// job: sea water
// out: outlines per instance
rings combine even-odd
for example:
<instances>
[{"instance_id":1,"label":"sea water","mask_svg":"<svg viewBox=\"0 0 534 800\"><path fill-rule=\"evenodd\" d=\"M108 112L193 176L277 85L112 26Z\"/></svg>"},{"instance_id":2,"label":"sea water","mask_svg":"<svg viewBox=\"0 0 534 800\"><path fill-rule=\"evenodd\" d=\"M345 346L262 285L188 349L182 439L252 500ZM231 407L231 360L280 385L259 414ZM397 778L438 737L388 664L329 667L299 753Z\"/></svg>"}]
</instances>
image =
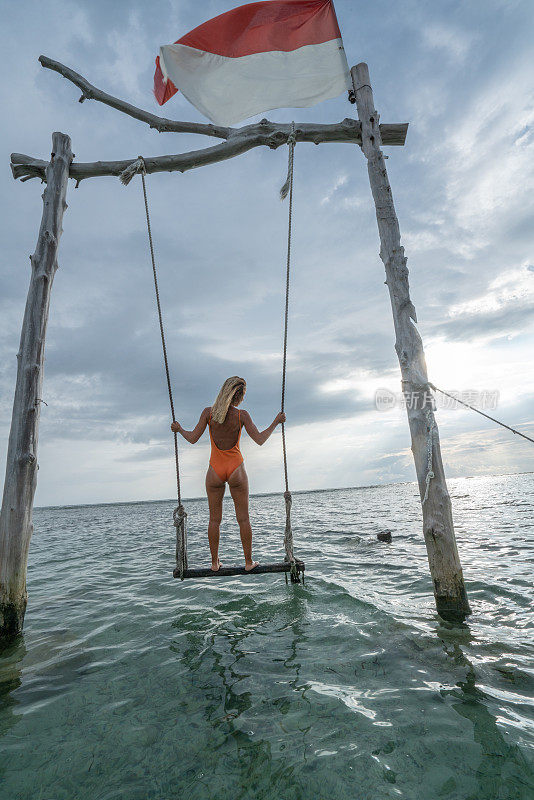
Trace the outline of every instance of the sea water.
<instances>
[{"instance_id":1,"label":"sea water","mask_svg":"<svg viewBox=\"0 0 534 800\"><path fill-rule=\"evenodd\" d=\"M458 545L473 614L461 625L442 622L435 611L415 483L293 495L295 549L307 564L305 585L286 585L283 575L178 581L172 578L174 547L171 502L37 509L28 572L29 602L23 638L0 655L0 797L4 800L227 800L386 800L532 800L534 793L533 627L532 586L534 555L534 475L456 479L450 482ZM255 558L264 562L282 560L284 505L280 495L251 498ZM190 566L208 566L206 501L188 501ZM225 500L220 556L224 564L242 563L238 532L230 500ZM377 531L392 530L391 544L377 541Z\"/></svg>"}]
</instances>

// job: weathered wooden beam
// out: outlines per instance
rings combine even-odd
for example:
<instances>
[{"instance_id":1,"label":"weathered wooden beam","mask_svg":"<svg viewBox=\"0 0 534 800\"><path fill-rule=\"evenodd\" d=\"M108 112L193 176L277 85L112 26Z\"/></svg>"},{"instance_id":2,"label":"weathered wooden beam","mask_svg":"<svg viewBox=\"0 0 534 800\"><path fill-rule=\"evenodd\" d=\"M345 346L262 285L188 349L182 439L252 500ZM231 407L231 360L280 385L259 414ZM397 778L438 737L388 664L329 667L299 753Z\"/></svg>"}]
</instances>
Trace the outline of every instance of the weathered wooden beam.
<instances>
[{"instance_id":1,"label":"weathered wooden beam","mask_svg":"<svg viewBox=\"0 0 534 800\"><path fill-rule=\"evenodd\" d=\"M275 124L263 119L261 122L238 129L225 141L211 147L180 154L144 158L147 173L166 172L177 171L183 173L192 169L227 160L259 146L264 146L274 149L286 144L291 131L290 124ZM297 141L318 144L327 142L361 144L361 125L357 120L346 119L339 123L328 125L304 123L296 127L295 133ZM137 157L124 160L82 163L72 162L69 175L78 183L88 178L107 176L119 176ZM20 178L24 181L33 178L46 179L47 162L24 154L12 153L11 158L11 167L14 179ZM381 125L382 134L385 139L385 144L396 145L404 145L408 124Z\"/></svg>"},{"instance_id":2,"label":"weathered wooden beam","mask_svg":"<svg viewBox=\"0 0 534 800\"><path fill-rule=\"evenodd\" d=\"M56 71L81 89L82 93L80 100L94 99L147 124L158 131L201 134L225 140L215 146L178 154L144 158L147 173L177 171L182 173L192 169L223 161L244 153L256 147L264 146L274 149L286 144L293 127L289 124L275 124L264 118L261 122L237 128L170 120L140 109L104 92L91 84L82 76L70 68L45 56L40 56L39 60L43 67ZM295 133L297 141L317 144L324 143L362 143L360 121L348 118L336 124L295 123ZM138 156L126 160L77 163L71 165L69 176L75 180L77 187L82 180L94 177L119 176ZM11 158L11 167L14 178L24 181L34 178L46 180L47 162L24 154L12 153ZM383 145L404 146L409 123L380 125L381 136Z\"/></svg>"},{"instance_id":3,"label":"weathered wooden beam","mask_svg":"<svg viewBox=\"0 0 534 800\"><path fill-rule=\"evenodd\" d=\"M261 564L252 570L247 571L244 566L220 567L219 571L214 571L210 568L189 569L184 571L184 579L189 578L212 578L234 576L241 575L252 576L260 574L281 573L285 572L289 573L291 569L291 564L286 561L281 563ZM298 571L303 573L305 570L305 563L297 559L297 567ZM179 578L181 574L178 567L173 572L173 577Z\"/></svg>"},{"instance_id":4,"label":"weathered wooden beam","mask_svg":"<svg viewBox=\"0 0 534 800\"><path fill-rule=\"evenodd\" d=\"M207 124L177 121L157 116L147 111L138 108L103 91L94 86L82 76L70 68L41 54L39 61L43 67L55 71L76 85L82 92L79 102L83 102L87 99L95 100L111 107L148 125L159 132L175 132L200 134L223 139L227 139L233 129L226 127Z\"/></svg>"},{"instance_id":5,"label":"weathered wooden beam","mask_svg":"<svg viewBox=\"0 0 534 800\"><path fill-rule=\"evenodd\" d=\"M153 129L162 132L193 133L227 140L233 137L254 136L258 125L251 125L240 128L227 127L211 124L172 120L155 115L150 112L138 108L95 87L81 75L70 68L41 54L39 61L43 67L55 71L76 85L82 92L79 102L89 99L98 101L149 125ZM359 137L360 123L351 119L346 119L339 123L332 125L302 123L297 125L297 140L318 143L331 142L351 142L362 143ZM258 143L273 147L286 143L290 130L290 124L276 124L262 119L262 134L275 138L275 144L263 141ZM408 123L382 125L382 140L384 145L404 145Z\"/></svg>"},{"instance_id":6,"label":"weathered wooden beam","mask_svg":"<svg viewBox=\"0 0 534 800\"><path fill-rule=\"evenodd\" d=\"M66 202L69 168L73 157L70 139L67 135L56 132L52 138L53 147L50 161L46 166L46 185L43 195L43 213L35 252L31 258L31 275L21 335L14 402L7 457L6 473L0 519L0 640L16 635L21 631L27 602L26 581L27 558L32 531L33 502L37 478L37 446L43 378L44 350L52 283L57 267L57 256Z\"/></svg>"},{"instance_id":7,"label":"weathered wooden beam","mask_svg":"<svg viewBox=\"0 0 534 800\"><path fill-rule=\"evenodd\" d=\"M359 117L362 128L362 148L367 160L370 183L375 205L381 246L380 255L385 267L392 309L396 339L395 347L399 360L404 390L408 396L407 408L414 460L422 504L424 535L438 613L445 618L464 618L470 611L454 531L450 498L447 488L441 455L438 430L435 420L422 340L415 324L417 316L409 294L408 271L400 236L400 230L381 146L382 142L378 114L375 109L368 68L364 62L351 69Z\"/></svg>"}]
</instances>

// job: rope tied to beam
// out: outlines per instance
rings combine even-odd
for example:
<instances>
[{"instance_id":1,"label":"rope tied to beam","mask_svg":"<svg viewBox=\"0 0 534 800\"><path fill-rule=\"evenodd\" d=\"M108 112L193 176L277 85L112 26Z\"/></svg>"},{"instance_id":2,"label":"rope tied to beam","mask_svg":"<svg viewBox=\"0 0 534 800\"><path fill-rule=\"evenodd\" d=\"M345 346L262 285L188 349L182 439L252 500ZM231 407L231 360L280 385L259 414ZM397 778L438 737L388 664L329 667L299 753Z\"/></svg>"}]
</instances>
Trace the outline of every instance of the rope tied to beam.
<instances>
[{"instance_id":1,"label":"rope tied to beam","mask_svg":"<svg viewBox=\"0 0 534 800\"><path fill-rule=\"evenodd\" d=\"M141 173L144 177L146 174L146 168L144 160L140 155L138 159L130 163L128 167L119 175L119 179L124 186L128 185L136 174Z\"/></svg>"},{"instance_id":2,"label":"rope tied to beam","mask_svg":"<svg viewBox=\"0 0 534 800\"><path fill-rule=\"evenodd\" d=\"M294 153L296 142L295 123L292 122L287 142L288 146L288 168L286 181L280 190L280 198L283 202L289 195L286 277L284 327L281 402L281 411L284 412L285 406L285 398L287 363L288 320L292 232L293 190L294 168ZM299 582L298 573L293 546L293 537L291 519L292 496L289 488L285 428L285 423L282 423L282 442L285 486L284 496L286 515L284 538L285 560L291 564L291 582Z\"/></svg>"},{"instance_id":3,"label":"rope tied to beam","mask_svg":"<svg viewBox=\"0 0 534 800\"><path fill-rule=\"evenodd\" d=\"M146 186L146 167L143 157L139 156L137 160L131 163L119 176L123 185L128 185L134 176L139 173L141 174L147 229L153 276L154 285L164 364L172 421L176 422L175 412L168 360L166 343L161 306L157 273L151 228ZM176 558L182 581L187 566L187 543L186 524L187 516L181 501L181 492L179 458L177 433L174 431L174 448L177 494L178 503L173 513L173 523L176 529Z\"/></svg>"},{"instance_id":4,"label":"rope tied to beam","mask_svg":"<svg viewBox=\"0 0 534 800\"><path fill-rule=\"evenodd\" d=\"M295 123L294 120L291 124L290 131L287 142L289 148L288 155L288 165L287 178L280 190L280 200L285 200L292 188L293 180L294 152L296 141ZM292 198L290 198L290 207L291 205Z\"/></svg>"}]
</instances>

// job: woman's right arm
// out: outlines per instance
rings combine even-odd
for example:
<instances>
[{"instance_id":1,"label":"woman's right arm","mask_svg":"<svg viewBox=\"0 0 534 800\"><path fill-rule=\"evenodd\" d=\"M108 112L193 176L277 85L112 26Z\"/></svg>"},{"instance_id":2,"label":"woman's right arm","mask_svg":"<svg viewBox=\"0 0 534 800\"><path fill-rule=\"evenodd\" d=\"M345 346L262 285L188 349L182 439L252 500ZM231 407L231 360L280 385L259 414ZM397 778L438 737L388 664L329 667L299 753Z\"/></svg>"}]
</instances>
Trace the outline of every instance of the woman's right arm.
<instances>
[{"instance_id":1,"label":"woman's right arm","mask_svg":"<svg viewBox=\"0 0 534 800\"><path fill-rule=\"evenodd\" d=\"M205 429L209 421L210 408L208 407L203 410L200 416L199 421L193 431L187 431L177 422L171 423L171 429L173 432L180 433L189 443L194 444L199 440Z\"/></svg>"},{"instance_id":2,"label":"woman's right arm","mask_svg":"<svg viewBox=\"0 0 534 800\"><path fill-rule=\"evenodd\" d=\"M249 413L243 410L241 414L243 421L243 425L250 438L256 443L261 446L266 442L273 432L277 425L286 421L286 416L282 411L277 415L269 427L260 432L252 420Z\"/></svg>"}]
</instances>

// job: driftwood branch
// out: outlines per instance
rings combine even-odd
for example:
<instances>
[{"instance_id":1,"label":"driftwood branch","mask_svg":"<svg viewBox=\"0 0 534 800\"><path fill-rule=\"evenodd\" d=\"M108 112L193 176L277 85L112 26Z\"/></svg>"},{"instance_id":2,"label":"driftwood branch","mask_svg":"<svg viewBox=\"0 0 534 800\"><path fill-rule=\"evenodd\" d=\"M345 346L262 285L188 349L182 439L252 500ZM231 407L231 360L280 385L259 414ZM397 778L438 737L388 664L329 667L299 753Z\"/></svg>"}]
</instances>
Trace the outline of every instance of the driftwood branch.
<instances>
[{"instance_id":1,"label":"driftwood branch","mask_svg":"<svg viewBox=\"0 0 534 800\"><path fill-rule=\"evenodd\" d=\"M70 68L41 54L39 61L43 67L55 71L76 85L82 92L79 102L89 99L98 101L147 124L159 132L191 133L209 136L226 140L243 134L256 125L239 128L226 127L210 124L171 120L138 108L103 91L94 86L81 75ZM298 125L304 136L299 141L312 141L317 144L325 142L354 141L361 144L361 138L336 138L337 129L342 125L345 129L349 123L360 131L360 122L348 119L336 125ZM404 145L408 126L407 124L381 125L382 142L385 145ZM278 144L286 143L290 125L276 125L263 119L261 125L269 126L271 135L285 134L286 138L278 142Z\"/></svg>"},{"instance_id":2,"label":"driftwood branch","mask_svg":"<svg viewBox=\"0 0 534 800\"><path fill-rule=\"evenodd\" d=\"M57 259L64 212L67 206L66 195L70 162L73 157L70 137L57 131L53 136L51 157L47 165L46 187L43 196L43 212L36 248L31 260L31 275L18 354L17 374L11 426L6 463L6 474L0 516L0 640L21 632L27 600L26 585L26 568L32 529L33 502L37 479L37 451L43 378L45 341L52 284L58 266Z\"/></svg>"},{"instance_id":3,"label":"driftwood branch","mask_svg":"<svg viewBox=\"0 0 534 800\"><path fill-rule=\"evenodd\" d=\"M415 325L416 313L410 297L407 262L401 242L399 226L386 166L381 148L381 133L378 126L379 116L375 108L368 67L364 62L351 69L359 118L362 124L362 149L368 163L368 173L375 206L381 247L380 256L385 266L387 287L390 295L396 339L395 347L399 360L404 392L409 394L410 402L406 404L412 444L412 448L422 505L423 528L438 614L447 619L463 619L470 611L455 537L451 505L441 455L439 436L433 411L422 339Z\"/></svg>"},{"instance_id":4,"label":"driftwood branch","mask_svg":"<svg viewBox=\"0 0 534 800\"><path fill-rule=\"evenodd\" d=\"M103 91L94 86L82 76L70 68L41 54L39 61L43 67L55 71L76 85L82 92L79 102L83 102L87 99L95 100L111 107L145 123L159 132L177 132L201 134L217 138L226 139L234 129L210 124L197 123L176 121L158 116L138 108Z\"/></svg>"},{"instance_id":5,"label":"driftwood branch","mask_svg":"<svg viewBox=\"0 0 534 800\"><path fill-rule=\"evenodd\" d=\"M95 87L78 73L66 66L41 55L39 59L42 66L57 72L77 86L83 92L79 100L94 99L145 123L161 132L177 132L201 134L226 140L214 146L179 154L144 158L147 173L176 171L183 172L229 159L259 146L266 146L273 149L287 143L291 130L291 124L275 124L264 118L261 122L237 128L232 128L208 124L176 121L156 116L110 95ZM295 124L296 141L318 144L323 143L345 143L362 144L361 122L348 118L336 124L321 124L309 123ZM83 179L105 176L118 176L138 158L136 157L119 161L103 161L71 164L69 176L79 184ZM35 178L45 181L48 162L28 155L13 153L11 157L11 167L14 178L24 181ZM405 142L408 127L408 123L379 125L382 145L402 146Z\"/></svg>"},{"instance_id":6,"label":"driftwood branch","mask_svg":"<svg viewBox=\"0 0 534 800\"><path fill-rule=\"evenodd\" d=\"M237 129L233 129L227 140L211 147L179 154L145 158L147 173L178 171L182 173L195 168L226 160L246 152L258 146L264 146L275 149L287 142L291 129L290 124L276 124L263 119L261 122ZM361 144L361 123L349 118L335 124L320 124L306 123L296 126L295 133L297 141L317 144L331 142ZM120 161L72 162L69 176L78 182L88 178L106 176L118 176L132 163L136 160L136 157ZM27 180L33 178L46 179L46 169L48 162L27 155L15 153L11 155L11 168L15 179ZM408 124L400 124L380 125L382 144L395 145L404 145Z\"/></svg>"},{"instance_id":7,"label":"driftwood branch","mask_svg":"<svg viewBox=\"0 0 534 800\"><path fill-rule=\"evenodd\" d=\"M171 171L185 172L191 169L224 160L243 153L259 144L253 137L230 142L223 142L212 147L183 154L169 155L150 158L144 158L147 173ZM118 161L81 162L72 164L69 177L75 179L78 185L82 180L93 177L110 176L119 176L137 157ZM21 154L11 154L11 168L15 178L29 179L35 177L45 180L45 173L47 162Z\"/></svg>"}]
</instances>

